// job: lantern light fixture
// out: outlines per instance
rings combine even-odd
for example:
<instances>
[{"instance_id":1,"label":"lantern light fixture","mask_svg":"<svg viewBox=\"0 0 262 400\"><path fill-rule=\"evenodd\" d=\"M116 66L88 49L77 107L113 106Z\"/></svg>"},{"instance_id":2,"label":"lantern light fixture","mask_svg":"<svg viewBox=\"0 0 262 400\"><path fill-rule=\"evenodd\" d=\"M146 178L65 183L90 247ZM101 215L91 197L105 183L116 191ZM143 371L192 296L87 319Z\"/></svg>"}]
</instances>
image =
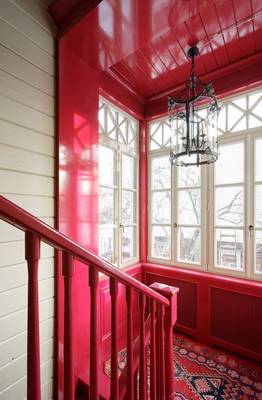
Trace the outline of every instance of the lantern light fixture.
<instances>
[{"instance_id":1,"label":"lantern light fixture","mask_svg":"<svg viewBox=\"0 0 262 400\"><path fill-rule=\"evenodd\" d=\"M169 120L171 132L171 143L170 160L172 165L183 166L198 165L214 163L218 158L219 153L218 144L218 118L220 109L216 98L212 83L205 84L196 76L195 67L195 58L199 53L199 49L195 46L189 49L187 53L189 59L191 59L191 70L190 75L183 90L178 94L177 98L168 97L168 106Z\"/></svg>"}]
</instances>

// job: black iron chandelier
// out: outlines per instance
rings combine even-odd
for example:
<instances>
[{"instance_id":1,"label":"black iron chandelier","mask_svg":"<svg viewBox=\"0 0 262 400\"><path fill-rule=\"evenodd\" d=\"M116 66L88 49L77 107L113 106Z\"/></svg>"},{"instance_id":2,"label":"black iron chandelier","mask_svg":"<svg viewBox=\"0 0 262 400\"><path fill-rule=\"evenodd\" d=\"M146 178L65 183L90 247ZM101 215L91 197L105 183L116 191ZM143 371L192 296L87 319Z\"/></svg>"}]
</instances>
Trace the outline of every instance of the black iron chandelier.
<instances>
[{"instance_id":1,"label":"black iron chandelier","mask_svg":"<svg viewBox=\"0 0 262 400\"><path fill-rule=\"evenodd\" d=\"M169 119L171 131L171 147L170 158L172 165L185 166L207 164L214 163L217 159L219 154L217 137L218 133L217 126L219 112L219 108L212 83L205 84L196 76L195 69L195 58L199 53L198 47L194 46L189 49L187 54L192 63L190 76L186 83L185 87L179 94L177 99L168 96L168 105Z\"/></svg>"}]
</instances>

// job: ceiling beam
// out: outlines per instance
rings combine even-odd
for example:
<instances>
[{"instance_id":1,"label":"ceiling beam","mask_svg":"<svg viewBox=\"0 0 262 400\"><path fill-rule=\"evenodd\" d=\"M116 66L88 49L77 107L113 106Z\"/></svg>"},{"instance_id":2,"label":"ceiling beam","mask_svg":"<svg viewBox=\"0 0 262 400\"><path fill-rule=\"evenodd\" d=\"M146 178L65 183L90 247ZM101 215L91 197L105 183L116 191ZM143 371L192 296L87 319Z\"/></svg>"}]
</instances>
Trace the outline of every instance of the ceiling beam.
<instances>
[{"instance_id":1,"label":"ceiling beam","mask_svg":"<svg viewBox=\"0 0 262 400\"><path fill-rule=\"evenodd\" d=\"M86 15L94 9L102 0L66 0L68 1L60 0L53 0L48 10L55 22L58 28L58 36L60 37L70 30L75 25Z\"/></svg>"}]
</instances>

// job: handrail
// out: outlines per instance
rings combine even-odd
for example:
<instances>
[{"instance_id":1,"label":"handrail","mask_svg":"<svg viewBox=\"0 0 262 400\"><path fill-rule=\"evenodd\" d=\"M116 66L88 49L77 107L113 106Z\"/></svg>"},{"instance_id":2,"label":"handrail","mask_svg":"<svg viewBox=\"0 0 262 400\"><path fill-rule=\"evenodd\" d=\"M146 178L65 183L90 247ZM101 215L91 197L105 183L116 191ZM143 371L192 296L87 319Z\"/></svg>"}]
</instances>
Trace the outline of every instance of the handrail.
<instances>
[{"instance_id":1,"label":"handrail","mask_svg":"<svg viewBox=\"0 0 262 400\"><path fill-rule=\"evenodd\" d=\"M78 260L85 264L90 264L96 267L101 272L119 281L124 284L164 305L168 306L169 302L166 298L130 276L115 267L110 263L102 259L75 242L63 234L43 222L34 216L7 199L0 195L0 218L24 231L29 231L40 237L41 240L55 248L71 253Z\"/></svg>"}]
</instances>

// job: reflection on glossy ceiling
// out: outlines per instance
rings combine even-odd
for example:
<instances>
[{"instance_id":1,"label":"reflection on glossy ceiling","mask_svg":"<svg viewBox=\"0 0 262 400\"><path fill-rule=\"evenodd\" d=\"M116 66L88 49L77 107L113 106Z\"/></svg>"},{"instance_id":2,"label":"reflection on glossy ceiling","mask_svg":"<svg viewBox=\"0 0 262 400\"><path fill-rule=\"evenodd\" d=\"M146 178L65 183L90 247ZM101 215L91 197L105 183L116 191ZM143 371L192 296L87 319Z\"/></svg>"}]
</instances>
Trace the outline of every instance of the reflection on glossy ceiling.
<instances>
[{"instance_id":1,"label":"reflection on glossy ceiling","mask_svg":"<svg viewBox=\"0 0 262 400\"><path fill-rule=\"evenodd\" d=\"M74 28L71 45L73 50L82 56L92 67L107 71L115 78L128 85L130 89L144 98L153 98L161 93L166 93L175 87L179 87L185 80L189 71L186 54L188 47L193 44L197 44L200 50L200 55L196 62L196 70L198 75L205 76L213 72L235 65L243 60L250 60L252 64L252 57L261 57L262 43L262 0L104 0Z\"/></svg>"}]
</instances>

